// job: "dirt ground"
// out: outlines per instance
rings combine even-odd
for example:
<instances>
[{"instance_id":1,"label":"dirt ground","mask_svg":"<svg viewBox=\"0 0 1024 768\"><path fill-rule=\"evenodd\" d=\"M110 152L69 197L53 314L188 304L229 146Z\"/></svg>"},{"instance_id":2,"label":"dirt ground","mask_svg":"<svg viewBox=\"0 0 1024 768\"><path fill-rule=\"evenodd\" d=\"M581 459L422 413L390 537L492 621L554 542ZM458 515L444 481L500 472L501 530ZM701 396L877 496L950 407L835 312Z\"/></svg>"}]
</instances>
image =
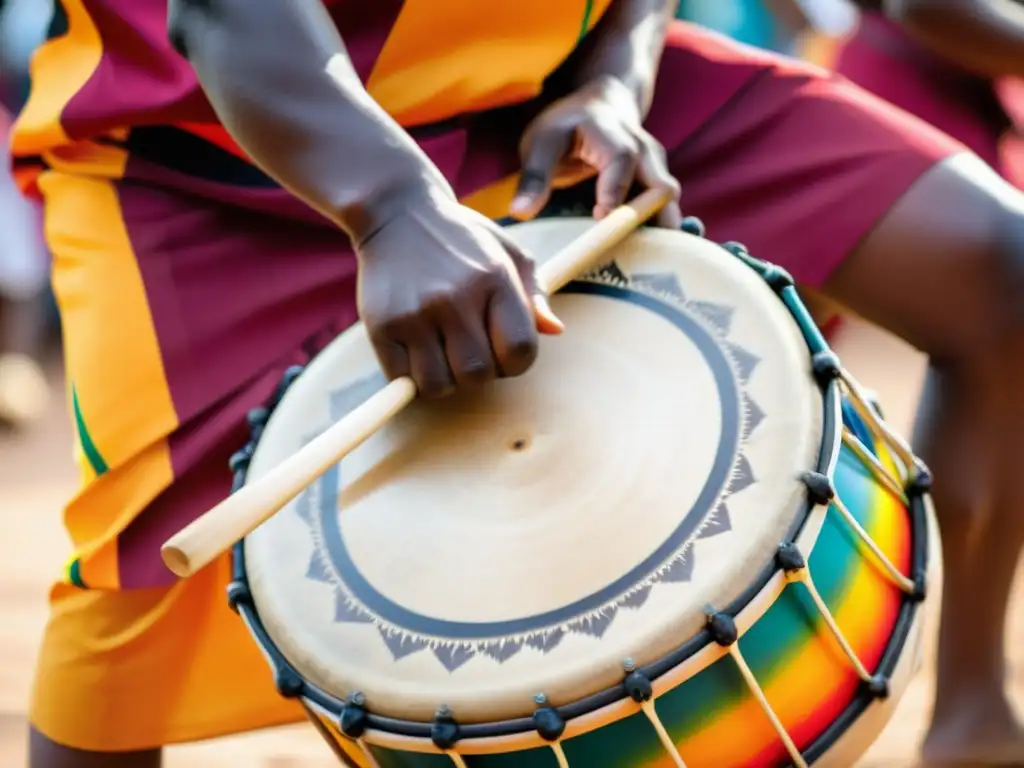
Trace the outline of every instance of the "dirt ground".
<instances>
[{"instance_id":1,"label":"dirt ground","mask_svg":"<svg viewBox=\"0 0 1024 768\"><path fill-rule=\"evenodd\" d=\"M38 638L45 619L47 587L69 550L60 525L60 507L76 482L70 459L70 438L64 415L58 374L54 376L55 402L44 421L18 439L0 436L0 540L10 544L0 563L0 723L0 765L12 768L25 765L25 709ZM168 768L288 767L325 768L336 765L317 736L305 726L171 749L167 761ZM876 389L892 423L906 434L922 377L922 360L903 346L873 330L857 326L844 340L844 360L866 386ZM913 684L889 728L866 755L859 768L902 768L914 765L914 755L925 722L933 684L930 674L922 674ZM1017 694L1024 694L1024 612L1018 611L1011 628L1017 653L1011 666Z\"/></svg>"}]
</instances>

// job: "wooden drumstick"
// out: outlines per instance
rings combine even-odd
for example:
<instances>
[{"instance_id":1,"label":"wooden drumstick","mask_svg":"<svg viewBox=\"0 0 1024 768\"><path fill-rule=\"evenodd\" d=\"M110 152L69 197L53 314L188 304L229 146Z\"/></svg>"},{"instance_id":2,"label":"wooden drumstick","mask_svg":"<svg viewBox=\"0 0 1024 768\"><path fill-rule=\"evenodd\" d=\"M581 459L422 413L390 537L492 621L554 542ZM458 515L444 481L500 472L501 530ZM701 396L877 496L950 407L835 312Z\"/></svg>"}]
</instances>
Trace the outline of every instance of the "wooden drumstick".
<instances>
[{"instance_id":1,"label":"wooden drumstick","mask_svg":"<svg viewBox=\"0 0 1024 768\"><path fill-rule=\"evenodd\" d=\"M190 577L274 514L378 430L416 397L416 386L410 377L402 377L393 381L290 457L250 484L245 485L168 540L160 550L166 567L179 577ZM667 203L668 197L664 191L651 189L643 193L626 205L620 206L538 268L538 285L547 293L554 293L576 276L594 267L604 253L623 239Z\"/></svg>"}]
</instances>

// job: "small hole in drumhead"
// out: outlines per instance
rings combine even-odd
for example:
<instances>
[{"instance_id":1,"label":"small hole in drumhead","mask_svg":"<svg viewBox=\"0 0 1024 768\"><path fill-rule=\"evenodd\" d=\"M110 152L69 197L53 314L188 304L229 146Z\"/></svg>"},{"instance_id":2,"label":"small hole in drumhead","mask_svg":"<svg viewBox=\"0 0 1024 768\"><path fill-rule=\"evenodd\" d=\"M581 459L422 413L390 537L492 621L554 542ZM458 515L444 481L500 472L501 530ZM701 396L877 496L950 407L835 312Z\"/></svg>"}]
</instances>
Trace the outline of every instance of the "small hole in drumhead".
<instances>
[{"instance_id":1,"label":"small hole in drumhead","mask_svg":"<svg viewBox=\"0 0 1024 768\"><path fill-rule=\"evenodd\" d=\"M513 451L520 451L524 450L528 447L529 441L525 438L517 438L511 442L510 446Z\"/></svg>"}]
</instances>

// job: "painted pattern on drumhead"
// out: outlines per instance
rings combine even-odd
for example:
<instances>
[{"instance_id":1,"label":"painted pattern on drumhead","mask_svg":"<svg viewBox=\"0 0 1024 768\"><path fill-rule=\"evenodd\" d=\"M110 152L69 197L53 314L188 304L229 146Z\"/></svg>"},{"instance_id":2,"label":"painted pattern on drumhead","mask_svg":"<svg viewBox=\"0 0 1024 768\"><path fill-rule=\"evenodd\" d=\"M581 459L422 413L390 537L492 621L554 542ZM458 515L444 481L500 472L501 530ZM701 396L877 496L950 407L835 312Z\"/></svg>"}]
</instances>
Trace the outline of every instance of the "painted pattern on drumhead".
<instances>
[{"instance_id":1,"label":"painted pattern on drumhead","mask_svg":"<svg viewBox=\"0 0 1024 768\"><path fill-rule=\"evenodd\" d=\"M453 621L421 614L386 597L360 571L347 549L342 529L344 512L339 512L340 466L335 466L297 499L296 512L309 528L314 544L306 578L333 586L335 601L334 622L374 624L394 660L427 650L451 673L479 654L503 663L526 647L546 654L555 648L568 633L602 637L621 611L642 607L657 584L690 581L694 567L693 541L727 534L731 529L728 498L756 482L751 465L743 453L743 444L763 419L765 414L744 388L758 364L760 358L728 339L733 308L719 304L688 300L674 273L656 273L627 276L614 263L566 287L563 292L605 297L649 310L671 323L696 346L713 375L721 406L721 428L712 468L697 498L673 532L644 561L591 594L551 611L515 619L482 623ZM360 379L330 394L330 419L339 420L385 384L380 374Z\"/></svg>"}]
</instances>

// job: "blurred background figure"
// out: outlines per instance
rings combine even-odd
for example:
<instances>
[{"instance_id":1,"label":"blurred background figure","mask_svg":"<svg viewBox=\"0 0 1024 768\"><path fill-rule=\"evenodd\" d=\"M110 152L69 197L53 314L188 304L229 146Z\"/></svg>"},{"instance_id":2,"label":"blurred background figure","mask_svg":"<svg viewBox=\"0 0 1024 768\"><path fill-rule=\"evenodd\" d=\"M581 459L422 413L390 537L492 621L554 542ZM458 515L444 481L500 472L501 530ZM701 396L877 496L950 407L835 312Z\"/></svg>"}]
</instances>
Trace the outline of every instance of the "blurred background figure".
<instances>
[{"instance_id":1,"label":"blurred background figure","mask_svg":"<svg viewBox=\"0 0 1024 768\"><path fill-rule=\"evenodd\" d=\"M808 23L797 42L797 47L793 54L831 69L841 45L855 29L859 18L858 10L850 0L792 0L800 5Z\"/></svg>"},{"instance_id":2,"label":"blurred background figure","mask_svg":"<svg viewBox=\"0 0 1024 768\"><path fill-rule=\"evenodd\" d=\"M785 53L792 53L796 42L807 26L807 19L799 3L794 0L681 0L679 12L680 17L719 32L731 38L749 45Z\"/></svg>"},{"instance_id":3,"label":"blurred background figure","mask_svg":"<svg viewBox=\"0 0 1024 768\"><path fill-rule=\"evenodd\" d=\"M681 0L679 17L715 30L740 42L778 52L809 59L818 63L827 63L839 40L849 32L856 20L856 12L847 0Z\"/></svg>"},{"instance_id":4,"label":"blurred background figure","mask_svg":"<svg viewBox=\"0 0 1024 768\"><path fill-rule=\"evenodd\" d=\"M41 362L49 317L48 260L42 237L40 211L21 196L11 175L7 160L7 144L12 117L20 108L27 94L29 60L33 51L43 41L52 13L52 4L44 0L0 0L0 157L5 158L0 164L0 428L24 426L41 414L46 405L49 389L41 368Z\"/></svg>"}]
</instances>

